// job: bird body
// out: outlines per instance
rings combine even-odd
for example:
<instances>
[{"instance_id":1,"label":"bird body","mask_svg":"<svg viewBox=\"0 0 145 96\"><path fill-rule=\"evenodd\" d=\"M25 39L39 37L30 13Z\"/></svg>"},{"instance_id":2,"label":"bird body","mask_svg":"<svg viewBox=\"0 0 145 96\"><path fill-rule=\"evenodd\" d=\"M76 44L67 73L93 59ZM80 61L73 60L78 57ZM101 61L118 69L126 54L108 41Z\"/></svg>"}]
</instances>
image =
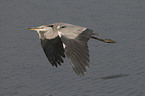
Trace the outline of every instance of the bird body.
<instances>
[{"instance_id":1,"label":"bird body","mask_svg":"<svg viewBox=\"0 0 145 96\"><path fill-rule=\"evenodd\" d=\"M97 34L93 32L93 30L80 26L75 25L71 24L63 23L53 23L55 24L43 25L36 28L31 28L28 30L36 30L39 35L39 39L40 37L42 47L46 56L52 65L57 67L59 64L60 66L62 62L63 64L63 58L65 58L65 54L66 55L73 69L76 73L76 74L80 76L81 75L85 75L83 74L87 72L86 68L89 68L89 61L90 63L89 56L89 52L88 48L87 43L90 38L96 39L101 41L106 42L104 39L102 39L95 37L93 37ZM107 43L112 43L115 41L109 40L109 42L107 40Z\"/></svg>"}]
</instances>

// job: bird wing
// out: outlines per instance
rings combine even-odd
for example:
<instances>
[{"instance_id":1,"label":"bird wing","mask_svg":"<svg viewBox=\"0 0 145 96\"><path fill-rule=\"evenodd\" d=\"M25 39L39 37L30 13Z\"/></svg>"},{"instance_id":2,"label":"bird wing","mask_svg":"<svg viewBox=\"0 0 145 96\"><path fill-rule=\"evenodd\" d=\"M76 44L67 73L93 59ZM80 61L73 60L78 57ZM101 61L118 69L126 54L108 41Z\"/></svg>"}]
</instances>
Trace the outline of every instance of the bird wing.
<instances>
[{"instance_id":1,"label":"bird wing","mask_svg":"<svg viewBox=\"0 0 145 96\"><path fill-rule=\"evenodd\" d=\"M76 74L80 76L80 75L84 75L84 74L86 71L87 66L89 69L89 52L87 43L89 39L91 36L92 34L93 36L93 31L89 29L87 29L83 31L77 35L76 34L78 32L71 32L67 31L72 34L67 35L65 34L64 34L62 29L61 34L62 32L61 39L63 43L64 43L66 47L65 50L66 56L67 56L70 63L73 69L76 73ZM73 34L74 36L76 35L76 37L74 38L72 38Z\"/></svg>"},{"instance_id":2,"label":"bird wing","mask_svg":"<svg viewBox=\"0 0 145 96\"><path fill-rule=\"evenodd\" d=\"M64 50L62 41L61 40L58 35L57 37L56 37L52 39L41 39L41 45L48 59L52 65L57 67L58 63L60 66L62 62L63 64L63 58L65 58Z\"/></svg>"}]
</instances>

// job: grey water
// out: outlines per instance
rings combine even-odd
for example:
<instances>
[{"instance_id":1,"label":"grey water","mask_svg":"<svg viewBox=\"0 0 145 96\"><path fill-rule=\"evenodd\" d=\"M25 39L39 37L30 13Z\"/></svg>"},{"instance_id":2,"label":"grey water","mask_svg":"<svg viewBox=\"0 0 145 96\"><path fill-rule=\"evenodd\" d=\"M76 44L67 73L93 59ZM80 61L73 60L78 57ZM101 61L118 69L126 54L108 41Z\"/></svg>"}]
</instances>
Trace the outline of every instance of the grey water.
<instances>
[{"instance_id":1,"label":"grey water","mask_svg":"<svg viewBox=\"0 0 145 96\"><path fill-rule=\"evenodd\" d=\"M0 96L145 96L145 28L145 0L1 0L0 7ZM66 58L65 63L57 68L53 67L48 61L41 47L39 38L36 32L30 31L26 29L28 28L48 24L54 23L56 22L64 22L78 25L86 27L92 29L96 32L100 34L99 37L109 39L115 40L117 42L114 44L109 44L94 40L90 40L88 43L89 47L90 59L90 68L87 72L84 77L78 77L75 73L70 66Z\"/></svg>"}]
</instances>

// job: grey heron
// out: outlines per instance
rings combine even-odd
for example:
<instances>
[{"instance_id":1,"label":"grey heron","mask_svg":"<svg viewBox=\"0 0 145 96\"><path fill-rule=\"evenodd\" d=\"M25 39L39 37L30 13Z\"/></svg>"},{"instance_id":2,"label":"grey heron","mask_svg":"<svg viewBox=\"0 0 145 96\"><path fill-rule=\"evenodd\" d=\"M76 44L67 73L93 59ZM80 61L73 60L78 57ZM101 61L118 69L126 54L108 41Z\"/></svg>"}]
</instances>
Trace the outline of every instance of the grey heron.
<instances>
[{"instance_id":1,"label":"grey heron","mask_svg":"<svg viewBox=\"0 0 145 96\"><path fill-rule=\"evenodd\" d=\"M64 62L63 59L65 58L65 54L66 55L72 67L76 74L80 76L83 75L83 77L85 72L86 74L87 69L85 68L89 68L89 61L90 63L89 56L89 52L87 43L90 38L96 39L107 43L114 43L116 42L110 39L101 39L94 36L98 34L94 32L93 31L93 30L80 26L75 25L71 24L63 23L53 23L55 24L44 25L34 28L30 28L27 30L36 30L39 35L39 37L41 41L41 45L43 49L45 54L49 61L52 65L57 67L59 65Z\"/></svg>"}]
</instances>

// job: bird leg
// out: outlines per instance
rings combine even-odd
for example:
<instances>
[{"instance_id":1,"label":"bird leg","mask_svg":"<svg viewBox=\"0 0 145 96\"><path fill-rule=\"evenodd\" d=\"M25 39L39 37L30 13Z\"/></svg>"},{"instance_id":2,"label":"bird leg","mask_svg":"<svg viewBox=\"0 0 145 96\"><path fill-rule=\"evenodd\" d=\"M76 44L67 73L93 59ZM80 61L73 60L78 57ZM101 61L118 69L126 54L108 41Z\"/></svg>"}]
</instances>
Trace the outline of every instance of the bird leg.
<instances>
[{"instance_id":1,"label":"bird leg","mask_svg":"<svg viewBox=\"0 0 145 96\"><path fill-rule=\"evenodd\" d=\"M92 36L90 37L92 38L106 43L116 43L116 42L110 39L103 39Z\"/></svg>"}]
</instances>

